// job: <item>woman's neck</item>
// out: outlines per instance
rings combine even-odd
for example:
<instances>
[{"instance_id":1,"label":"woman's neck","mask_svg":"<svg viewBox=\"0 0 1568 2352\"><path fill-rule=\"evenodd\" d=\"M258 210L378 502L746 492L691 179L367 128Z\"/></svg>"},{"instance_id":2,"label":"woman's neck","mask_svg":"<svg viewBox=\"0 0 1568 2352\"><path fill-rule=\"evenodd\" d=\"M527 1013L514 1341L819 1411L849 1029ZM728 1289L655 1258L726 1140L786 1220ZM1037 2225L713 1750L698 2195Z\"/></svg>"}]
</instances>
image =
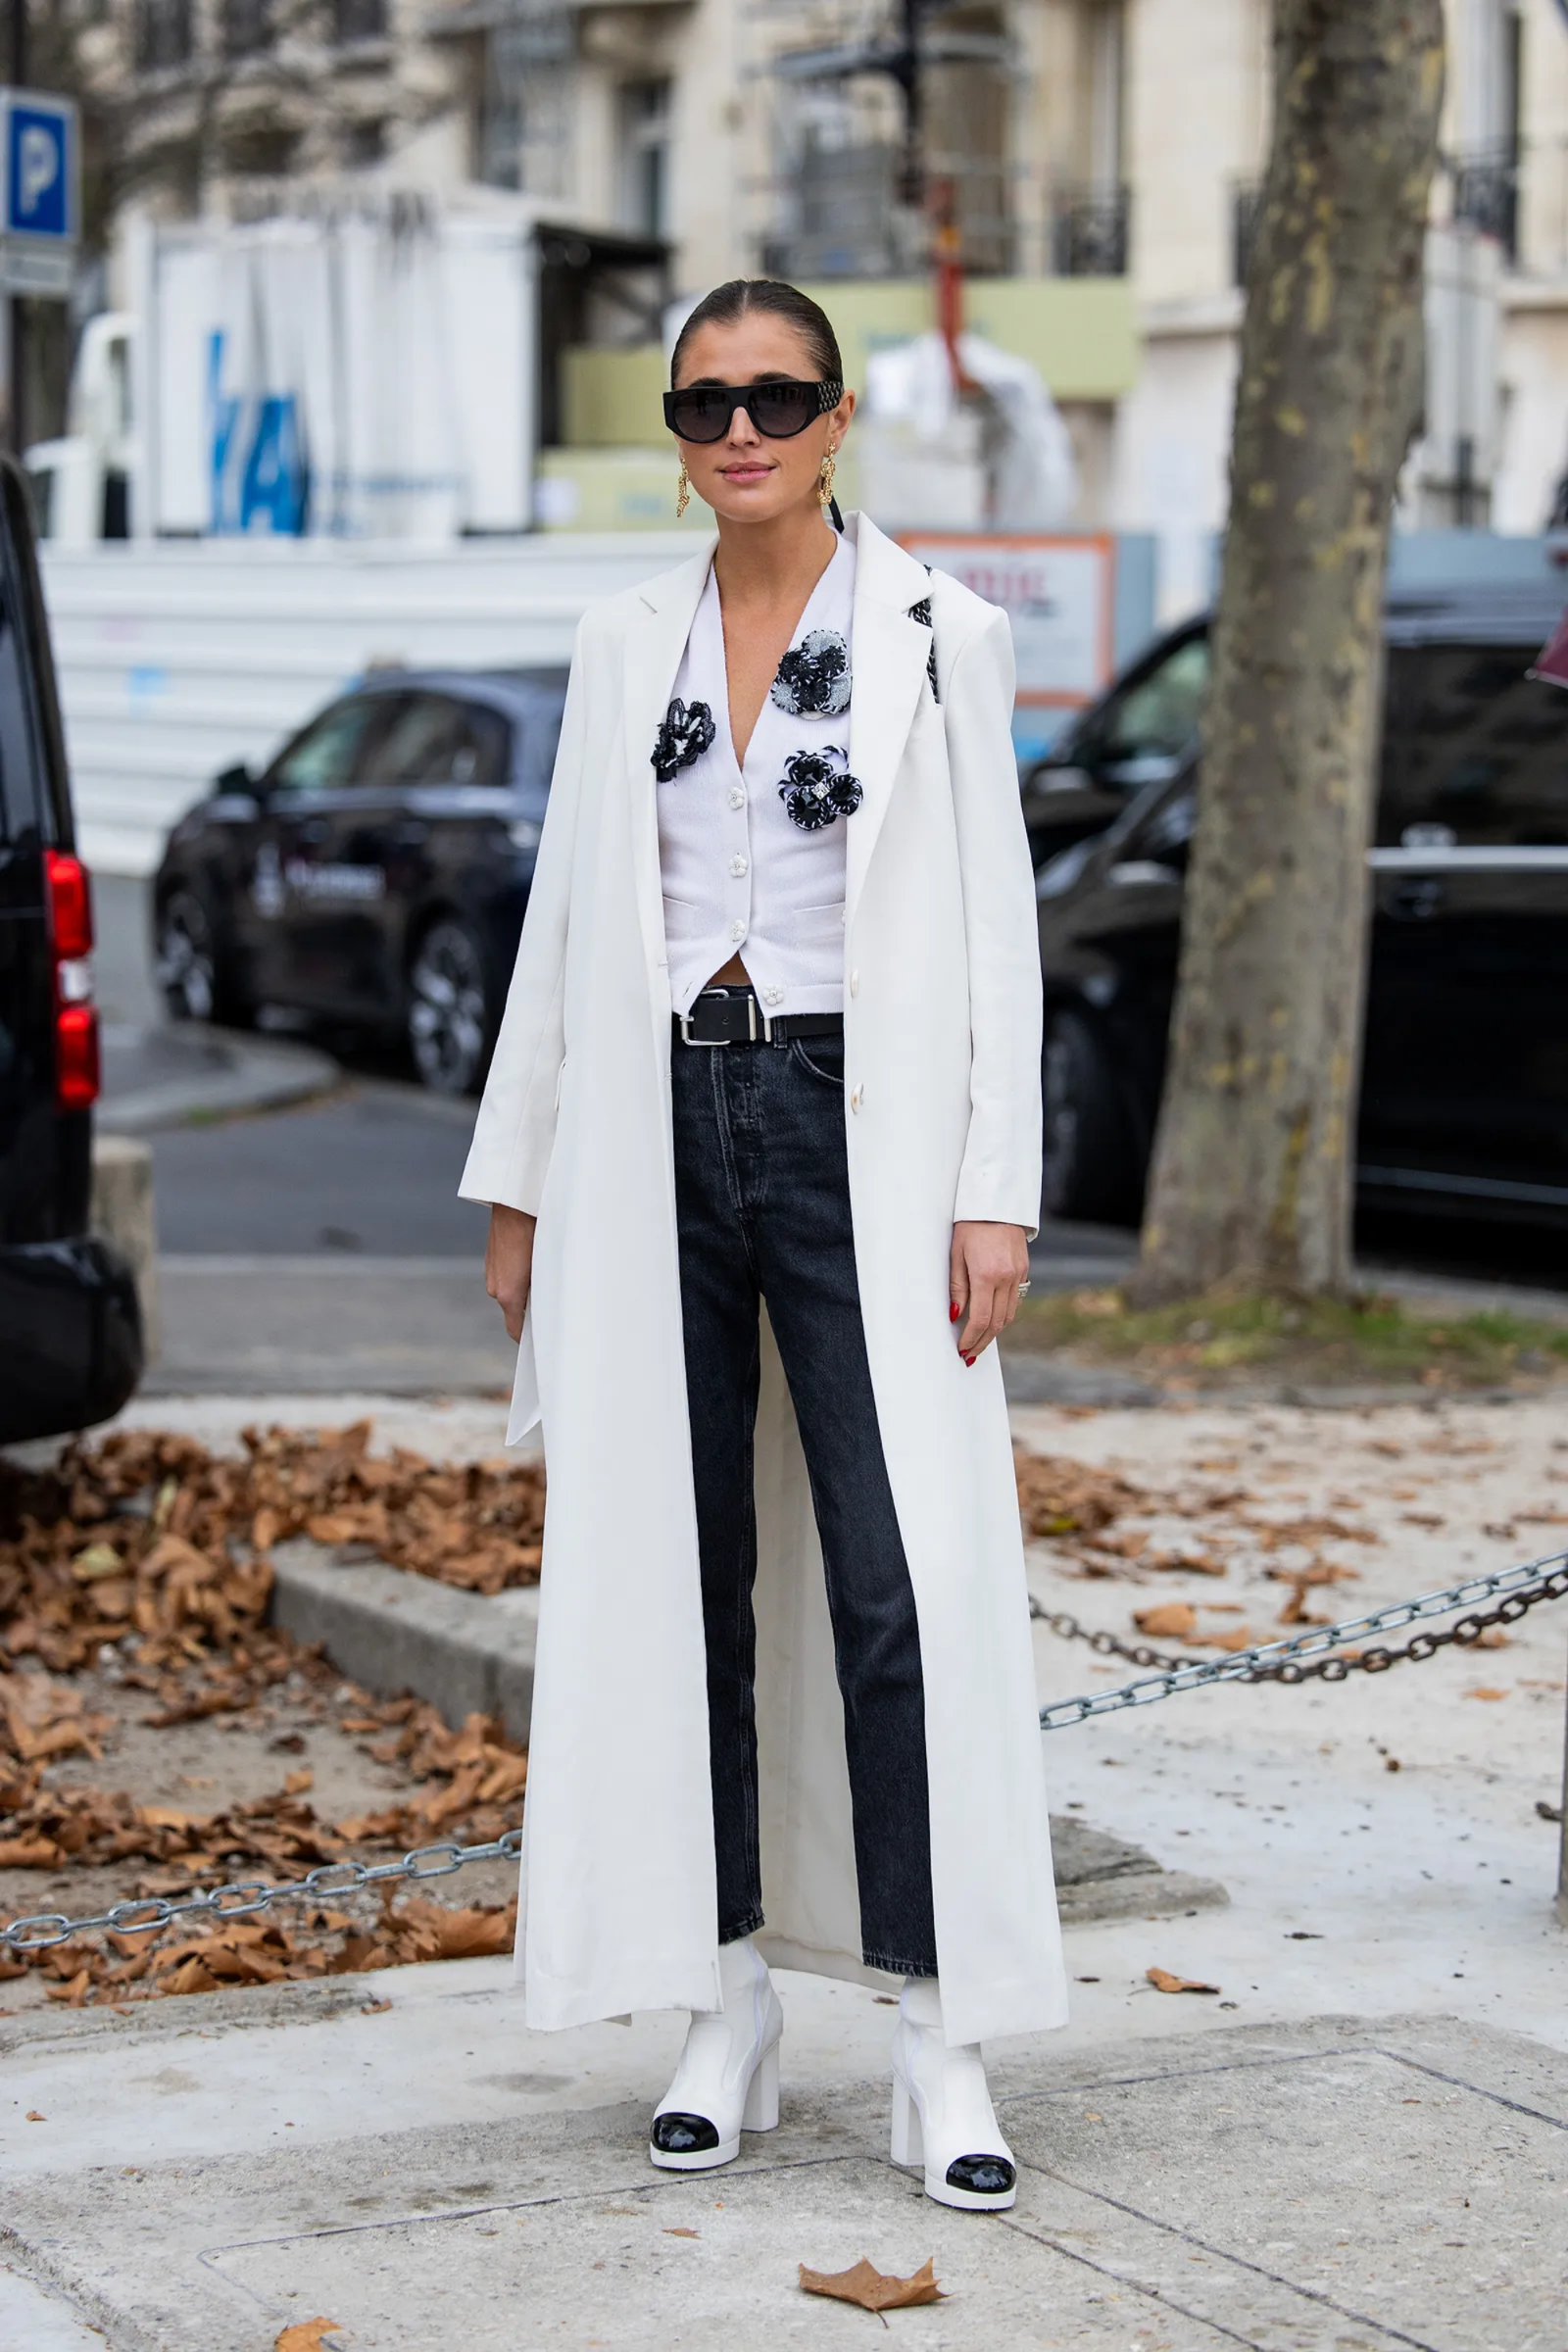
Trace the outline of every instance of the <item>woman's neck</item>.
<instances>
[{"instance_id":1,"label":"woman's neck","mask_svg":"<svg viewBox=\"0 0 1568 2352\"><path fill-rule=\"evenodd\" d=\"M775 608L792 605L796 612L802 611L836 551L837 535L821 511L814 506L782 514L766 522L734 522L718 517L718 544L713 563L721 600L733 610L751 607Z\"/></svg>"}]
</instances>

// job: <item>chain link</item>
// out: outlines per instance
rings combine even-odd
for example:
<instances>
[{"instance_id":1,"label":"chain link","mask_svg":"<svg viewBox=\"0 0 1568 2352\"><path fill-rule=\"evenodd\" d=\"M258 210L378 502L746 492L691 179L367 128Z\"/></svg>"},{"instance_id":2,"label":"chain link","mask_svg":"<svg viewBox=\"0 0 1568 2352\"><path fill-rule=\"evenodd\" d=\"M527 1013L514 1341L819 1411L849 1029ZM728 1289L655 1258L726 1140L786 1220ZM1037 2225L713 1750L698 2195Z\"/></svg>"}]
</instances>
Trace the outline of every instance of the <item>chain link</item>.
<instances>
[{"instance_id":1,"label":"chain link","mask_svg":"<svg viewBox=\"0 0 1568 2352\"><path fill-rule=\"evenodd\" d=\"M478 1861L518 1858L522 1835L521 1828L508 1831L495 1840L467 1846L450 1840L411 1850L398 1860L376 1866L345 1861L318 1867L300 1880L270 1885L263 1881L235 1882L180 1900L158 1897L118 1902L102 1914L73 1920L62 1914L32 1915L0 1928L0 1948L23 1953L46 1949L92 1930L133 1935L155 1932L180 1917L195 1916L225 1920L247 1918L281 1900L326 1901L389 1882L417 1882L445 1876Z\"/></svg>"},{"instance_id":2,"label":"chain link","mask_svg":"<svg viewBox=\"0 0 1568 2352\"><path fill-rule=\"evenodd\" d=\"M1345 1681L1352 1671L1378 1673L1403 1661L1423 1662L1450 1643L1471 1644L1493 1624L1515 1622L1540 1602L1568 1596L1568 1553L1559 1552L1539 1561L1497 1572L1363 1616L1204 1661L1186 1659L1087 1629L1066 1611L1047 1612L1031 1601L1031 1614L1063 1638L1083 1640L1094 1649L1157 1671L1115 1690L1054 1701L1039 1711L1042 1730L1068 1728L1101 1715L1157 1702L1190 1690L1224 1682L1275 1682L1294 1687L1310 1680ZM1431 1617L1460 1611L1466 1612L1453 1627L1442 1632L1418 1635L1400 1648L1367 1648L1354 1657L1341 1654L1348 1643ZM1498 1606L1481 1614L1473 1604L1503 1594Z\"/></svg>"}]
</instances>

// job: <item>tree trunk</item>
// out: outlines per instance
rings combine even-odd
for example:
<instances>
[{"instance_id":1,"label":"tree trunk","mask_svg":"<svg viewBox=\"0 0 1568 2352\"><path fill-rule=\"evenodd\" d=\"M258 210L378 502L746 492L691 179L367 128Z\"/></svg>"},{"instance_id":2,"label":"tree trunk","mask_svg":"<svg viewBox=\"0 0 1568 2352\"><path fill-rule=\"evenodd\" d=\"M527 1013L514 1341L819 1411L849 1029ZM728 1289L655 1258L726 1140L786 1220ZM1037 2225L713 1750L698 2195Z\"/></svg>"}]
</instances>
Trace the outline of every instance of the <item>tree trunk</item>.
<instances>
[{"instance_id":1,"label":"tree trunk","mask_svg":"<svg viewBox=\"0 0 1568 2352\"><path fill-rule=\"evenodd\" d=\"M1217 1287L1293 1294L1343 1289L1348 1276L1351 1180L1367 933L1367 864L1382 683L1381 606L1393 490L1421 407L1423 246L1443 82L1442 0L1275 0L1275 136L1254 236L1232 449L1231 493L1171 1049L1135 1297L1150 1303Z\"/></svg>"}]
</instances>

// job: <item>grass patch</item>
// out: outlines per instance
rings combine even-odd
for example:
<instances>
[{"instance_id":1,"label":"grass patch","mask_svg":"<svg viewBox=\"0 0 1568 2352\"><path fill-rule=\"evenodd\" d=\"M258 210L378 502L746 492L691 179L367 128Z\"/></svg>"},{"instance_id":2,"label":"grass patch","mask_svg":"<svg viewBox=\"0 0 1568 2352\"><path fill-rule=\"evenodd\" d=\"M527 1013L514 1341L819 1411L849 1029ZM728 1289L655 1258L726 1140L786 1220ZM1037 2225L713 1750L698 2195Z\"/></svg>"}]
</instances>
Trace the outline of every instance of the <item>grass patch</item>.
<instances>
[{"instance_id":1,"label":"grass patch","mask_svg":"<svg viewBox=\"0 0 1568 2352\"><path fill-rule=\"evenodd\" d=\"M1211 1294L1152 1309L1130 1309L1118 1290L1092 1290L1025 1298L1007 1344L1012 1350L1065 1353L1080 1362L1115 1365L1215 1386L1263 1370L1315 1383L1392 1382L1440 1388L1491 1387L1568 1374L1568 1326L1500 1311L1454 1313L1404 1302L1387 1294L1367 1292L1336 1299Z\"/></svg>"}]
</instances>

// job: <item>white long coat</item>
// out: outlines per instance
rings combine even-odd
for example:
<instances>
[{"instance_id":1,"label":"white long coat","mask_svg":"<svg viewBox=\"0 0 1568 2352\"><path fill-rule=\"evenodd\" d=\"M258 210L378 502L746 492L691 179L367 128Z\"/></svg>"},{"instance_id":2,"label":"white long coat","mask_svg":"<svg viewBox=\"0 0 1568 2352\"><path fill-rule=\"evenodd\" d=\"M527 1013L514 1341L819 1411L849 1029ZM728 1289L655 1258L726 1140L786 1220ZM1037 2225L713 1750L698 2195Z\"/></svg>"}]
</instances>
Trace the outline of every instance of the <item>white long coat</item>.
<instances>
[{"instance_id":1,"label":"white long coat","mask_svg":"<svg viewBox=\"0 0 1568 2352\"><path fill-rule=\"evenodd\" d=\"M533 1281L509 1438L543 1418L549 1473L518 1950L529 2026L554 2029L644 2009L717 2006L716 1907L705 1664L673 1197L669 1005L651 754L711 560L711 543L677 569L589 611L580 627L538 866L503 1024L461 1191L538 1215ZM846 1118L857 1262L878 1422L916 1600L924 1679L935 1917L946 2034L956 2044L1061 2025L1066 2004L1008 1425L996 1348L963 1366L947 1312L949 1250L956 1218L1036 1224L1040 1184L1040 977L1031 873L1009 732L1014 671L1006 617L945 575L928 573L863 517L850 518L858 548L849 760L864 800L848 824L845 971ZM756 1459L763 1950L777 1963L863 1979L843 1730L817 1540L793 1409L766 1334ZM929 596L935 631L909 615ZM926 674L934 637L940 704Z\"/></svg>"}]
</instances>

